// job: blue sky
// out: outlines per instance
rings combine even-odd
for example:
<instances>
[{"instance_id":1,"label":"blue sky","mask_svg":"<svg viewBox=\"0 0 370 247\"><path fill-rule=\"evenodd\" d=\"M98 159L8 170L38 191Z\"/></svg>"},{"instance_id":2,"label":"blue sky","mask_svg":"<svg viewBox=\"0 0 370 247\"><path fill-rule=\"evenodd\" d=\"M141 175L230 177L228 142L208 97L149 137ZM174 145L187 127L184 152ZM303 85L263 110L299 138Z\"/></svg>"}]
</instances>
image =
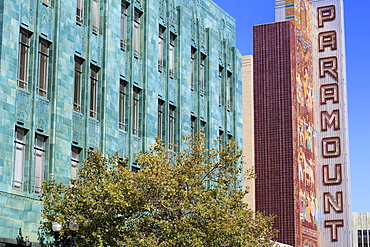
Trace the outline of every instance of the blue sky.
<instances>
[{"instance_id":1,"label":"blue sky","mask_svg":"<svg viewBox=\"0 0 370 247\"><path fill-rule=\"evenodd\" d=\"M352 212L370 212L370 103L370 22L369 18L370 0L346 0L344 6L347 67L348 112L350 149ZM274 21L274 0L213 0L237 21L237 48L241 51L242 55L247 55L252 54L252 26L267 23Z\"/></svg>"}]
</instances>

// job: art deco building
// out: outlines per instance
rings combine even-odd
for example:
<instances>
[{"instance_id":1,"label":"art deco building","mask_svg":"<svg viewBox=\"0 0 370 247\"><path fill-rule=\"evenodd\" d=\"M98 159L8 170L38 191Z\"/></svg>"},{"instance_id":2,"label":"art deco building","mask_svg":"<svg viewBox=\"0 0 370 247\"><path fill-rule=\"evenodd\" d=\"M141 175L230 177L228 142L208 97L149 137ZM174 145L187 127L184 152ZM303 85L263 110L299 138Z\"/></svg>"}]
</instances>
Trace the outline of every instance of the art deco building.
<instances>
[{"instance_id":1,"label":"art deco building","mask_svg":"<svg viewBox=\"0 0 370 247\"><path fill-rule=\"evenodd\" d=\"M368 247L370 244L370 213L352 213L353 231L353 247Z\"/></svg>"},{"instance_id":2,"label":"art deco building","mask_svg":"<svg viewBox=\"0 0 370 247\"><path fill-rule=\"evenodd\" d=\"M350 194L349 185L348 141L345 62L343 22L343 0L276 0L276 23L254 26L254 111L256 190L256 210L275 215L275 228L279 231L277 241L297 247L330 246L352 246Z\"/></svg>"},{"instance_id":3,"label":"art deco building","mask_svg":"<svg viewBox=\"0 0 370 247\"><path fill-rule=\"evenodd\" d=\"M86 155L86 150L102 150L106 155L118 151L119 156L133 156L136 151L148 149L157 136L170 146L177 142L181 150L182 136L204 130L211 146L216 138L221 137L225 142L232 137L240 146L242 142L241 91L241 55L235 48L235 21L211 0L41 0L13 0L0 3L0 85L1 91L0 106L0 246L12 246L21 227L23 236L28 236L31 242L36 242L41 206L38 198L43 181L53 176L57 180L68 184L71 177L77 176L77 169ZM141 169L132 162L132 170Z\"/></svg>"}]
</instances>

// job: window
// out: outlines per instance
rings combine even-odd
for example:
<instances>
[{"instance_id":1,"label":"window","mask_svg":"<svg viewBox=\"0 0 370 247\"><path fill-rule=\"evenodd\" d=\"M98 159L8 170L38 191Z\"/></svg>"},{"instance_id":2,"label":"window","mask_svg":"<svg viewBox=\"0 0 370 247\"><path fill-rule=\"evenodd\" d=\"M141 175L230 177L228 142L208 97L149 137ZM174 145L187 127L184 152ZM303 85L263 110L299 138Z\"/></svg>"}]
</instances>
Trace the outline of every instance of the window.
<instances>
[{"instance_id":1,"label":"window","mask_svg":"<svg viewBox=\"0 0 370 247\"><path fill-rule=\"evenodd\" d=\"M99 0L93 0L92 3L92 31L96 33L99 31L99 21L100 13Z\"/></svg>"},{"instance_id":2,"label":"window","mask_svg":"<svg viewBox=\"0 0 370 247\"><path fill-rule=\"evenodd\" d=\"M36 134L35 142L34 147L35 163L34 161L35 169L34 192L37 193L41 193L42 182L44 178L44 171L45 151L45 143L46 137L42 136L43 135Z\"/></svg>"},{"instance_id":3,"label":"window","mask_svg":"<svg viewBox=\"0 0 370 247\"><path fill-rule=\"evenodd\" d=\"M13 187L17 189L22 189L23 185L24 170L25 154L26 142L25 144L26 136L26 131L23 129L16 127L15 131L14 144L14 158L13 183Z\"/></svg>"},{"instance_id":4,"label":"window","mask_svg":"<svg viewBox=\"0 0 370 247\"><path fill-rule=\"evenodd\" d=\"M233 138L234 137L230 134L228 134L227 137L228 142L232 140Z\"/></svg>"},{"instance_id":5,"label":"window","mask_svg":"<svg viewBox=\"0 0 370 247\"><path fill-rule=\"evenodd\" d=\"M362 230L358 230L357 232L358 238L358 247L363 247L362 234Z\"/></svg>"},{"instance_id":6,"label":"window","mask_svg":"<svg viewBox=\"0 0 370 247\"><path fill-rule=\"evenodd\" d=\"M97 117L97 95L98 77L98 68L94 66L91 66L90 88L90 117L95 118Z\"/></svg>"},{"instance_id":7,"label":"window","mask_svg":"<svg viewBox=\"0 0 370 247\"><path fill-rule=\"evenodd\" d=\"M195 61L196 49L193 47L191 47L191 87L192 91L194 89L195 75Z\"/></svg>"},{"instance_id":8,"label":"window","mask_svg":"<svg viewBox=\"0 0 370 247\"><path fill-rule=\"evenodd\" d=\"M135 57L139 57L140 51L140 23L141 13L136 10L135 9L134 18L134 55Z\"/></svg>"},{"instance_id":9,"label":"window","mask_svg":"<svg viewBox=\"0 0 370 247\"><path fill-rule=\"evenodd\" d=\"M170 105L169 108L169 144L172 145L174 144L175 128L175 111L176 107L172 105Z\"/></svg>"},{"instance_id":10,"label":"window","mask_svg":"<svg viewBox=\"0 0 370 247\"><path fill-rule=\"evenodd\" d=\"M165 28L161 26L159 26L159 32L158 49L158 70L161 71L162 71L163 67L163 44L164 40L163 36L164 34Z\"/></svg>"},{"instance_id":11,"label":"window","mask_svg":"<svg viewBox=\"0 0 370 247\"><path fill-rule=\"evenodd\" d=\"M126 2L122 1L121 2L121 14L120 27L120 31L121 49L125 50L126 46L127 34L127 9L128 5Z\"/></svg>"},{"instance_id":12,"label":"window","mask_svg":"<svg viewBox=\"0 0 370 247\"><path fill-rule=\"evenodd\" d=\"M18 87L22 88L27 90L28 82L28 72L29 66L28 61L29 63L29 41L30 35L25 31L21 29L20 33L19 44L19 52L18 73Z\"/></svg>"},{"instance_id":13,"label":"window","mask_svg":"<svg viewBox=\"0 0 370 247\"><path fill-rule=\"evenodd\" d=\"M83 19L84 11L83 13L84 7L84 0L76 0L76 21L79 23L83 23Z\"/></svg>"},{"instance_id":14,"label":"window","mask_svg":"<svg viewBox=\"0 0 370 247\"><path fill-rule=\"evenodd\" d=\"M219 106L223 105L222 104L222 75L223 67L219 66L218 82L219 92L218 90L219 98Z\"/></svg>"},{"instance_id":15,"label":"window","mask_svg":"<svg viewBox=\"0 0 370 247\"><path fill-rule=\"evenodd\" d=\"M43 3L47 5L50 5L50 0L42 0Z\"/></svg>"},{"instance_id":16,"label":"window","mask_svg":"<svg viewBox=\"0 0 370 247\"><path fill-rule=\"evenodd\" d=\"M48 74L48 70L49 50L49 44L44 40L40 39L39 46L39 75L37 88L37 92L39 96L46 97L47 95L47 90L48 78L47 80Z\"/></svg>"},{"instance_id":17,"label":"window","mask_svg":"<svg viewBox=\"0 0 370 247\"><path fill-rule=\"evenodd\" d=\"M205 130L206 122L201 120L200 123L200 131L204 133L205 133Z\"/></svg>"},{"instance_id":18,"label":"window","mask_svg":"<svg viewBox=\"0 0 370 247\"><path fill-rule=\"evenodd\" d=\"M227 77L226 94L226 102L227 110L230 111L231 107L231 78L232 74L229 72L227 72Z\"/></svg>"},{"instance_id":19,"label":"window","mask_svg":"<svg viewBox=\"0 0 370 247\"><path fill-rule=\"evenodd\" d=\"M158 101L158 128L157 135L159 139L162 139L163 131L163 111L164 101L160 99Z\"/></svg>"},{"instance_id":20,"label":"window","mask_svg":"<svg viewBox=\"0 0 370 247\"><path fill-rule=\"evenodd\" d=\"M73 179L77 179L77 171L79 166L80 160L80 155L81 149L76 147L72 146L71 150L72 154L71 155L71 174L70 178Z\"/></svg>"},{"instance_id":21,"label":"window","mask_svg":"<svg viewBox=\"0 0 370 247\"><path fill-rule=\"evenodd\" d=\"M195 116L191 116L191 136L193 139L195 135L196 121L197 118Z\"/></svg>"},{"instance_id":22,"label":"window","mask_svg":"<svg viewBox=\"0 0 370 247\"><path fill-rule=\"evenodd\" d=\"M127 93L127 88L128 82L121 79L120 81L120 85L119 106L119 128L123 130L125 130L125 119L126 109Z\"/></svg>"},{"instance_id":23,"label":"window","mask_svg":"<svg viewBox=\"0 0 370 247\"><path fill-rule=\"evenodd\" d=\"M80 112L81 108L81 84L82 66L83 61L81 58L75 57L75 66L74 85L74 110Z\"/></svg>"},{"instance_id":24,"label":"window","mask_svg":"<svg viewBox=\"0 0 370 247\"><path fill-rule=\"evenodd\" d=\"M200 64L200 71L199 86L200 94L202 95L204 94L204 90L205 74L205 63L206 55L202 54L201 53Z\"/></svg>"},{"instance_id":25,"label":"window","mask_svg":"<svg viewBox=\"0 0 370 247\"><path fill-rule=\"evenodd\" d=\"M364 247L368 247L368 235L367 232L368 234L367 230L363 230L363 245Z\"/></svg>"},{"instance_id":26,"label":"window","mask_svg":"<svg viewBox=\"0 0 370 247\"><path fill-rule=\"evenodd\" d=\"M132 121L133 135L138 135L139 127L139 97L140 89L136 87L134 87L133 90L133 119Z\"/></svg>"},{"instance_id":27,"label":"window","mask_svg":"<svg viewBox=\"0 0 370 247\"><path fill-rule=\"evenodd\" d=\"M175 40L176 36L172 33L170 35L170 39L169 56L169 72L170 78L174 78L174 72L175 54Z\"/></svg>"},{"instance_id":28,"label":"window","mask_svg":"<svg viewBox=\"0 0 370 247\"><path fill-rule=\"evenodd\" d=\"M220 151L223 143L223 135L224 131L223 130L219 130L219 149Z\"/></svg>"}]
</instances>

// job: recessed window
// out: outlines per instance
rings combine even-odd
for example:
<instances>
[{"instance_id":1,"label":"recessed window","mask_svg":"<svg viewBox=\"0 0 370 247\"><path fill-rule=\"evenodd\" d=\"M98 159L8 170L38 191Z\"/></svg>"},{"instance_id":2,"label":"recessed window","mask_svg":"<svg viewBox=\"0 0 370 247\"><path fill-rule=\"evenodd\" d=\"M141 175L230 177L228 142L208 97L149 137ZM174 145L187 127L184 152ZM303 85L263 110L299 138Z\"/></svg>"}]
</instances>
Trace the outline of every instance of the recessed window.
<instances>
[{"instance_id":1,"label":"recessed window","mask_svg":"<svg viewBox=\"0 0 370 247\"><path fill-rule=\"evenodd\" d=\"M121 11L120 28L120 35L121 45L121 49L125 50L126 49L127 31L127 13L128 3L124 2L126 1L121 1Z\"/></svg>"},{"instance_id":2,"label":"recessed window","mask_svg":"<svg viewBox=\"0 0 370 247\"><path fill-rule=\"evenodd\" d=\"M200 123L200 131L204 133L205 133L205 130L206 122L201 120Z\"/></svg>"},{"instance_id":3,"label":"recessed window","mask_svg":"<svg viewBox=\"0 0 370 247\"><path fill-rule=\"evenodd\" d=\"M223 86L222 88L223 81L222 79L223 79L222 77L223 67L219 66L218 79L218 88L219 102L219 106L222 106L222 90Z\"/></svg>"},{"instance_id":4,"label":"recessed window","mask_svg":"<svg viewBox=\"0 0 370 247\"><path fill-rule=\"evenodd\" d=\"M139 57L140 51L140 25L141 13L137 10L135 10L134 17L134 55L135 57Z\"/></svg>"},{"instance_id":5,"label":"recessed window","mask_svg":"<svg viewBox=\"0 0 370 247\"><path fill-rule=\"evenodd\" d=\"M99 0L92 0L92 28L93 32L98 33L99 31L100 13L100 11Z\"/></svg>"},{"instance_id":6,"label":"recessed window","mask_svg":"<svg viewBox=\"0 0 370 247\"><path fill-rule=\"evenodd\" d=\"M71 151L71 174L70 178L73 179L77 179L77 172L79 167L80 161L80 155L81 149L76 147L72 146Z\"/></svg>"},{"instance_id":7,"label":"recessed window","mask_svg":"<svg viewBox=\"0 0 370 247\"><path fill-rule=\"evenodd\" d=\"M226 106L228 111L232 110L231 109L231 78L232 76L231 72L227 72L227 76L226 91Z\"/></svg>"},{"instance_id":8,"label":"recessed window","mask_svg":"<svg viewBox=\"0 0 370 247\"><path fill-rule=\"evenodd\" d=\"M39 96L45 97L47 96L48 78L48 72L49 52L49 43L48 43L44 40L40 39L39 46L39 75L37 88L37 92Z\"/></svg>"},{"instance_id":9,"label":"recessed window","mask_svg":"<svg viewBox=\"0 0 370 247\"><path fill-rule=\"evenodd\" d=\"M38 134L36 134L35 142L34 147L34 165L35 171L34 169L35 174L34 179L34 192L37 193L41 193L41 189L43 180L44 179L45 153L45 145L46 137Z\"/></svg>"},{"instance_id":10,"label":"recessed window","mask_svg":"<svg viewBox=\"0 0 370 247\"><path fill-rule=\"evenodd\" d=\"M75 65L74 84L74 110L78 112L80 112L81 108L81 85L82 67L83 61L81 58L75 57Z\"/></svg>"},{"instance_id":11,"label":"recessed window","mask_svg":"<svg viewBox=\"0 0 370 247\"><path fill-rule=\"evenodd\" d=\"M26 130L16 127L15 131L14 144L14 158L13 183L13 187L17 189L21 189L23 188L24 168L25 157L26 141Z\"/></svg>"},{"instance_id":12,"label":"recessed window","mask_svg":"<svg viewBox=\"0 0 370 247\"><path fill-rule=\"evenodd\" d=\"M200 59L200 63L199 80L199 86L200 94L203 95L204 93L205 77L205 62L206 56L205 54L201 54Z\"/></svg>"},{"instance_id":13,"label":"recessed window","mask_svg":"<svg viewBox=\"0 0 370 247\"><path fill-rule=\"evenodd\" d=\"M174 78L174 73L175 55L175 41L176 37L172 32L170 35L169 58L169 74L170 78Z\"/></svg>"},{"instance_id":14,"label":"recessed window","mask_svg":"<svg viewBox=\"0 0 370 247\"><path fill-rule=\"evenodd\" d=\"M28 81L29 61L29 51L30 47L29 46L29 42L30 34L26 32L27 31L21 29L20 33L19 42L19 49L18 54L19 52L18 58L19 56L18 67L18 87L22 88L27 90L28 85Z\"/></svg>"},{"instance_id":15,"label":"recessed window","mask_svg":"<svg viewBox=\"0 0 370 247\"><path fill-rule=\"evenodd\" d=\"M160 99L158 101L158 124L157 137L160 139L162 139L163 131L163 113L164 101Z\"/></svg>"},{"instance_id":16,"label":"recessed window","mask_svg":"<svg viewBox=\"0 0 370 247\"><path fill-rule=\"evenodd\" d=\"M158 70L161 71L162 71L163 67L163 52L164 34L165 28L163 26L159 26L159 30L158 45Z\"/></svg>"},{"instance_id":17,"label":"recessed window","mask_svg":"<svg viewBox=\"0 0 370 247\"><path fill-rule=\"evenodd\" d=\"M195 116L191 116L191 127L190 125L191 129L191 137L193 137L194 139L195 134L196 122L197 118Z\"/></svg>"},{"instance_id":18,"label":"recessed window","mask_svg":"<svg viewBox=\"0 0 370 247\"><path fill-rule=\"evenodd\" d=\"M135 135L137 136L139 132L139 97L140 89L136 87L134 87L133 90L133 112L132 127L133 135Z\"/></svg>"},{"instance_id":19,"label":"recessed window","mask_svg":"<svg viewBox=\"0 0 370 247\"><path fill-rule=\"evenodd\" d=\"M94 66L91 66L90 86L90 117L95 118L97 117L97 96L98 78L98 68Z\"/></svg>"},{"instance_id":20,"label":"recessed window","mask_svg":"<svg viewBox=\"0 0 370 247\"><path fill-rule=\"evenodd\" d=\"M84 7L84 0L76 0L76 21L79 23L83 23Z\"/></svg>"},{"instance_id":21,"label":"recessed window","mask_svg":"<svg viewBox=\"0 0 370 247\"><path fill-rule=\"evenodd\" d=\"M123 80L120 80L120 86L119 105L119 128L123 130L125 130L126 117L126 110L127 92L127 88L128 82Z\"/></svg>"},{"instance_id":22,"label":"recessed window","mask_svg":"<svg viewBox=\"0 0 370 247\"><path fill-rule=\"evenodd\" d=\"M174 144L175 136L175 111L176 107L172 105L170 105L169 108L169 130L168 128L169 134L169 144L172 145Z\"/></svg>"},{"instance_id":23,"label":"recessed window","mask_svg":"<svg viewBox=\"0 0 370 247\"><path fill-rule=\"evenodd\" d=\"M195 63L196 49L193 47L191 47L191 87L192 91L194 89L195 79Z\"/></svg>"}]
</instances>

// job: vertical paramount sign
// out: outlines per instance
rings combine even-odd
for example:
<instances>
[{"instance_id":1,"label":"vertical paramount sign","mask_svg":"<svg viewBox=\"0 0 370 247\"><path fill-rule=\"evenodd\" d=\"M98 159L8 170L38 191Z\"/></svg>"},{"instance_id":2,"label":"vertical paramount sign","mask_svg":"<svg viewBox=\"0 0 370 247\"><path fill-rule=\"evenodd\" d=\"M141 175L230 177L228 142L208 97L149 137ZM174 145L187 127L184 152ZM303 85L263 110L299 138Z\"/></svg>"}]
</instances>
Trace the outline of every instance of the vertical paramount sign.
<instances>
[{"instance_id":1,"label":"vertical paramount sign","mask_svg":"<svg viewBox=\"0 0 370 247\"><path fill-rule=\"evenodd\" d=\"M352 246L351 224L351 214L349 180L348 128L347 119L347 101L345 63L344 30L343 19L343 4L342 0L311 0L313 11L316 15L315 22L317 39L313 41L315 53L313 57L316 69L315 78L316 85L315 108L317 134L316 135L318 148L317 153L318 205L319 242L320 246L327 247L333 246L338 247L348 247Z\"/></svg>"}]
</instances>

